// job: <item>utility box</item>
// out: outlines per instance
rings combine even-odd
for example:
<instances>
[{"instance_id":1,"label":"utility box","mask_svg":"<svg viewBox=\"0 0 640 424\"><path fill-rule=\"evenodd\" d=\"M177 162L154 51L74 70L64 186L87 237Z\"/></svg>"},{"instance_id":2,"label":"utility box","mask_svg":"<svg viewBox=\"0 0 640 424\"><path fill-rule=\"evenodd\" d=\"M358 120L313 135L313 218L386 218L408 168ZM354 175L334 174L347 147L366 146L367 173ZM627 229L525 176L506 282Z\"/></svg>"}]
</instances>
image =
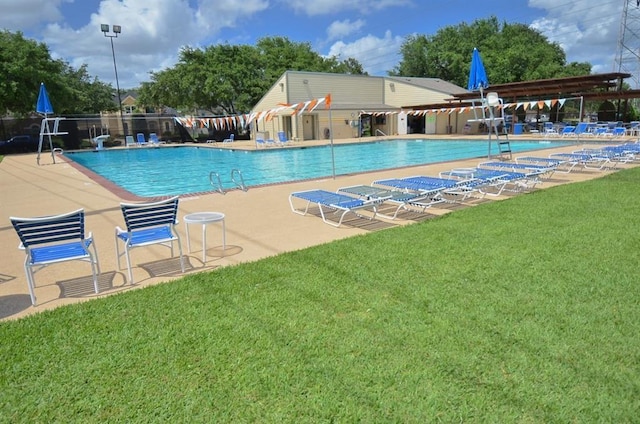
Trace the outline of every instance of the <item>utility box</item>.
<instances>
[{"instance_id":1,"label":"utility box","mask_svg":"<svg viewBox=\"0 0 640 424\"><path fill-rule=\"evenodd\" d=\"M523 125L525 124L519 123L515 123L513 127L513 133L514 135L523 134Z\"/></svg>"}]
</instances>

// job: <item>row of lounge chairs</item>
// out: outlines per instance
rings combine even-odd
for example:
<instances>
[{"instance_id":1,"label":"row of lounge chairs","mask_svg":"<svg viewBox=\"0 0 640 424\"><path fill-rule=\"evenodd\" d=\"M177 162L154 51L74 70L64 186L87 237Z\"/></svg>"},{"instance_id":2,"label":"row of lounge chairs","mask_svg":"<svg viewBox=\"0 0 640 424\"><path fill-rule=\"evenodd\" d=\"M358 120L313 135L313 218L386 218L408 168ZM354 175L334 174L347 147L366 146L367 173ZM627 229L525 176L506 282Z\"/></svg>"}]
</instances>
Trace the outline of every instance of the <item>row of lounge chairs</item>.
<instances>
[{"instance_id":1,"label":"row of lounge chairs","mask_svg":"<svg viewBox=\"0 0 640 424\"><path fill-rule=\"evenodd\" d=\"M615 126L601 125L594 123L581 122L576 125L567 125L558 130L551 122L546 122L544 128L544 133L545 137L578 137L582 136L591 137L609 137L613 138L622 137L626 135L635 135L637 132L637 125L629 128L621 126Z\"/></svg>"},{"instance_id":2,"label":"row of lounge chairs","mask_svg":"<svg viewBox=\"0 0 640 424\"><path fill-rule=\"evenodd\" d=\"M164 142L160 141L156 133L149 133L149 139L147 140L144 133L136 133L136 139L131 135L125 136L126 147L130 147L134 146L139 147L145 147L149 146L153 147L157 147L161 144L164 144Z\"/></svg>"},{"instance_id":3,"label":"row of lounge chairs","mask_svg":"<svg viewBox=\"0 0 640 424\"><path fill-rule=\"evenodd\" d=\"M554 153L546 157L524 156L516 158L514 162L489 161L480 163L475 168L456 168L441 172L437 177L429 176L416 176L376 180L369 185L357 185L339 188L336 192L319 189L294 192L289 195L289 202L292 212L301 215L307 215L313 206L317 208L322 219L326 223L335 227L341 226L345 217L350 213L372 220L378 216L389 219L396 219L400 211L411 210L422 212L431 207L443 203L462 203L471 198L483 198L487 196L499 196L507 192L520 192L532 190L556 173L568 173L578 168L589 170L608 170L616 168L618 164L634 162L640 160L640 143L627 143L621 145L609 146L598 149L585 149L567 153ZM396 205L391 214L383 214L378 211L383 203Z\"/></svg>"},{"instance_id":4,"label":"row of lounge chairs","mask_svg":"<svg viewBox=\"0 0 640 424\"><path fill-rule=\"evenodd\" d=\"M266 148L271 147L282 147L291 143L291 140L288 139L284 131L278 131L278 140L276 140L269 138L266 139L262 137L256 137L256 147L262 147Z\"/></svg>"}]
</instances>

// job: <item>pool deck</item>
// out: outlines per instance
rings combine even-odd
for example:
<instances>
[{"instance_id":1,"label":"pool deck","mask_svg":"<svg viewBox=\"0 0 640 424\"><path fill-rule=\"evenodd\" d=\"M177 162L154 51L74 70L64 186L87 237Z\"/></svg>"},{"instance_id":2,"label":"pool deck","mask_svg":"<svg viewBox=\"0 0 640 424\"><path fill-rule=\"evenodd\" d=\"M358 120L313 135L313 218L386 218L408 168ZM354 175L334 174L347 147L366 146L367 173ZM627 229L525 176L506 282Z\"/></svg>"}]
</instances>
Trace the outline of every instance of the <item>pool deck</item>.
<instances>
[{"instance_id":1,"label":"pool deck","mask_svg":"<svg viewBox=\"0 0 640 424\"><path fill-rule=\"evenodd\" d=\"M169 259L170 251L160 246L132 250L131 254L135 284L130 286L126 279L126 267L119 271L116 261L114 233L116 226L124 226L119 202L150 199L139 199L58 156L54 165L50 154L42 154L41 165L37 165L35 154L5 156L0 164L1 212L0 242L4 249L0 262L0 319L14 319L60 306L102 297L168 281L181 277L178 261ZM357 174L251 188L247 191L232 190L224 194L214 192L185 196L180 199L178 228L187 265L186 275L260 259L398 225L407 225L430 217L452 212L456 208L433 206L424 214L409 214L398 219L356 220L337 228L327 225L316 215L301 216L291 212L288 199L291 192L320 188L332 191L344 186L371 183L374 179L424 175L436 176L441 171L459 167L474 167L483 159L472 159ZM19 240L9 220L9 216L32 217L63 213L84 207L86 215L86 229L93 234L102 271L99 282L101 293L96 295L93 291L89 264L74 261L50 266L35 275L37 306L31 306L23 265L25 256L18 248ZM226 250L222 249L221 226L211 223L207 228L207 263L202 262L201 226L190 226L192 252L188 251L183 215L201 211L216 211L226 214ZM542 188L595 178L612 171L589 171L580 170L565 174L555 174ZM592 142L529 153L525 155L546 157L555 151L568 152L600 144L609 145L629 140L629 138ZM207 146L240 149L255 149L252 141L238 141L233 143L215 143ZM312 142L296 142L291 146L327 144L326 140ZM342 140L338 142L374 141L370 138L365 140ZM532 139L524 137L511 137L512 141ZM457 139L461 136L438 137L438 139ZM509 195L489 199L506 199ZM421 138L437 138L421 134Z\"/></svg>"}]
</instances>

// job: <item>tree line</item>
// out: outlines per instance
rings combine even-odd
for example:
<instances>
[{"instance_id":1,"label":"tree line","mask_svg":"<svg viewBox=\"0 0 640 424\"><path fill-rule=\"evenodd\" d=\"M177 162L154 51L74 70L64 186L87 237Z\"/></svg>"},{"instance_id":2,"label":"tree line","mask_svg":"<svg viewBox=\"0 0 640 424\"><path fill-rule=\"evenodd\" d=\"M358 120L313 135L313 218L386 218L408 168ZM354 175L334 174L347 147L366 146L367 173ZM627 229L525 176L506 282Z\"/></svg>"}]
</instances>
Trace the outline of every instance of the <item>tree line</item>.
<instances>
[{"instance_id":1,"label":"tree line","mask_svg":"<svg viewBox=\"0 0 640 424\"><path fill-rule=\"evenodd\" d=\"M253 46L222 44L201 48L183 47L179 53L179 60L174 66L150 74L150 80L137 87L139 105L151 108L166 106L187 112L201 110L230 115L248 112L286 70L367 75L362 66L354 57L339 61L337 57L324 57L314 51L309 43L292 42L285 37L264 37ZM519 23L499 22L495 16L466 23L441 28L433 35L407 35L401 49L401 61L387 74L396 76L439 78L466 88L472 50L475 46L480 50L491 84L590 74L590 63L567 63L565 54L559 44L550 41L539 31ZM0 33L0 109L3 116L24 116L33 112L39 83L44 82L56 105L56 115L91 114L117 109L116 92L112 85L90 76L85 65L75 69L63 60L53 59L46 44L25 38L21 32L13 33L5 30Z\"/></svg>"}]
</instances>

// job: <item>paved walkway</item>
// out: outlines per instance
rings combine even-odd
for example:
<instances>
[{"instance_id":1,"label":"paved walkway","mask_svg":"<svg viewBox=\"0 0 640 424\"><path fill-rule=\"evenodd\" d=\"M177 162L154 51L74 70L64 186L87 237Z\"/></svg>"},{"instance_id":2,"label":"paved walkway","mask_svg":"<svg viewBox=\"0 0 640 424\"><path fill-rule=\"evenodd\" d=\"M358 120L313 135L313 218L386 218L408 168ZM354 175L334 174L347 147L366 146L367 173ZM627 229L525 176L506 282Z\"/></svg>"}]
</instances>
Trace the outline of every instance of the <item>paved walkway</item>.
<instances>
[{"instance_id":1,"label":"paved walkway","mask_svg":"<svg viewBox=\"0 0 640 424\"><path fill-rule=\"evenodd\" d=\"M177 260L168 260L169 250L158 246L132 251L135 285L129 285L126 280L126 270L117 270L114 234L115 226L124 226L119 202L132 200L130 196L59 157L56 164L52 163L51 156L43 155L40 167L36 163L36 154L6 156L0 164L0 243L3 247L0 263L0 319L17 318L63 305L83 301L172 280L181 276ZM395 225L406 225L416 222L415 217L393 221L378 220L370 225L347 225L337 228L325 225L319 217L292 214L287 198L291 192L316 188L335 190L341 186L371 183L374 179L418 175L437 175L439 171L459 167L475 166L480 160L476 159L392 170L252 188L247 191L231 191L224 195L215 192L180 198L179 217L198 211L218 211L226 214L226 250L222 251L222 239L219 225L210 225L207 229L207 263L203 264L200 226L190 227L192 253L187 252L185 227L182 221L178 227L188 264L188 274L251 261ZM9 221L10 216L30 217L63 213L83 207L86 213L86 229L94 234L102 273L100 280L101 294L93 294L89 265L81 262L69 262L48 267L36 274L37 307L31 306L23 265L25 253L17 249L19 240ZM603 172L591 171L556 175L544 187L598 177ZM453 209L433 207L427 211L433 215L448 213ZM254 148L251 142L229 145L234 148ZM556 150L573 151L582 146L573 146ZM546 157L551 151L545 150L536 155Z\"/></svg>"}]
</instances>

